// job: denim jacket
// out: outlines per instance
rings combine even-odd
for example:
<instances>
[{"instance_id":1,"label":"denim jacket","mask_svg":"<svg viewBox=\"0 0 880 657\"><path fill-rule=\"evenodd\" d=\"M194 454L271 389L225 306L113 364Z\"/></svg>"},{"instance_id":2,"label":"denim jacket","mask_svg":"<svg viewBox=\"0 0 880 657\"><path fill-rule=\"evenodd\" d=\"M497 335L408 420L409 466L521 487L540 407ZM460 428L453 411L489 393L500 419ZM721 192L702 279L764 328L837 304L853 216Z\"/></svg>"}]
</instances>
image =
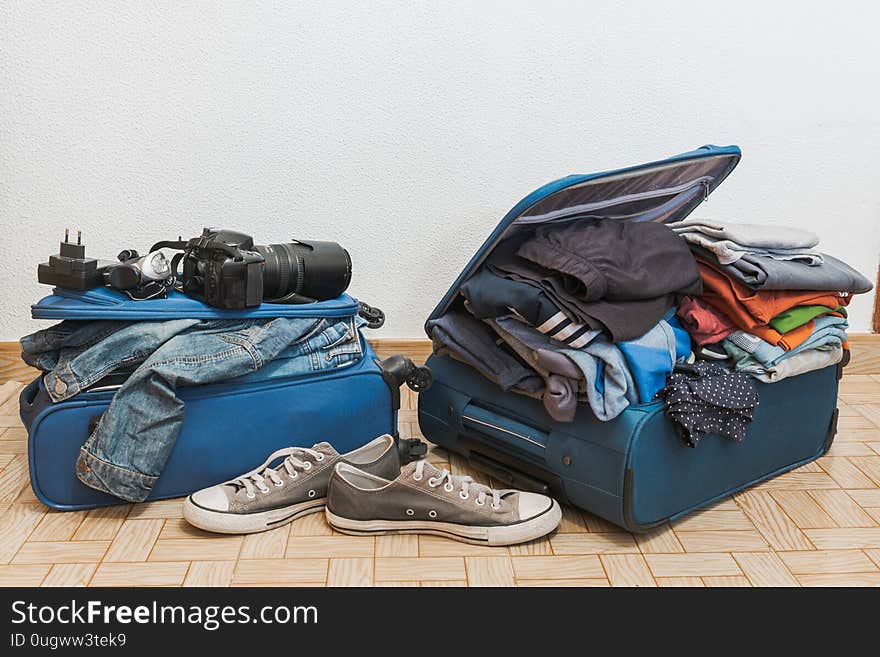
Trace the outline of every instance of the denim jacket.
<instances>
[{"instance_id":1,"label":"denim jacket","mask_svg":"<svg viewBox=\"0 0 880 657\"><path fill-rule=\"evenodd\" d=\"M183 424L184 405L176 393L177 387L207 384L242 376L242 382L292 376L348 365L361 359L362 347L358 330L362 319L277 318L268 320L205 320L183 319L155 322L67 321L21 339L24 361L47 372L43 383L54 402L69 398L114 372L129 371L133 372L114 395L111 405L81 449L76 465L78 478L87 485L129 501L142 501L149 495L174 446Z\"/></svg>"}]
</instances>

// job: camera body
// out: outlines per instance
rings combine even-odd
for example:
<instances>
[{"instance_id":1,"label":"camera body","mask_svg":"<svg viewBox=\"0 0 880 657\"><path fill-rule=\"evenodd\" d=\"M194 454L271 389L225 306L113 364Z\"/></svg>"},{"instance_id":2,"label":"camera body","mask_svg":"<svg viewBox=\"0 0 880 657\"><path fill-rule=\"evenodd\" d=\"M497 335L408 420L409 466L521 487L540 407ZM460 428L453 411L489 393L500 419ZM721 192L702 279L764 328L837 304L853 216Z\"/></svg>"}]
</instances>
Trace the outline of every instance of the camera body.
<instances>
[{"instance_id":1,"label":"camera body","mask_svg":"<svg viewBox=\"0 0 880 657\"><path fill-rule=\"evenodd\" d=\"M252 237L235 231L205 228L202 235L189 241L182 263L183 267L182 277L185 293L201 295L206 303L215 307L237 309L259 306L263 300L263 268L265 260L259 252L255 251Z\"/></svg>"},{"instance_id":2,"label":"camera body","mask_svg":"<svg viewBox=\"0 0 880 657\"><path fill-rule=\"evenodd\" d=\"M351 279L351 260L347 251L336 242L314 241L293 241L279 244L255 245L251 236L235 231L221 229L205 228L201 236L189 240L183 248L181 281L185 293L202 297L207 304L220 308L237 309L259 306L262 302L279 303L308 303L335 298L347 289ZM176 260L171 266L176 272ZM154 248L168 243L158 243Z\"/></svg>"}]
</instances>

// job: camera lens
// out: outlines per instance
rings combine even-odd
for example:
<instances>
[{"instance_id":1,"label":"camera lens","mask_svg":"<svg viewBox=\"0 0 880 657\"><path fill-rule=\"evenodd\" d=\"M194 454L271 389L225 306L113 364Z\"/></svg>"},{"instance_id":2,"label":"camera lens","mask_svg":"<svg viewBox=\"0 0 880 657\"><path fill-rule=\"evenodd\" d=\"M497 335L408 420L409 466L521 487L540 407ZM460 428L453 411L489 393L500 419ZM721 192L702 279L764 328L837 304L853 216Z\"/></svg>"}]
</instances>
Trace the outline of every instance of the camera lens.
<instances>
[{"instance_id":1,"label":"camera lens","mask_svg":"<svg viewBox=\"0 0 880 657\"><path fill-rule=\"evenodd\" d=\"M351 261L348 252L337 243L311 241L253 246L255 250L265 258L263 282L264 297L268 300L277 299L293 293L319 300L334 299L347 289L351 278Z\"/></svg>"}]
</instances>

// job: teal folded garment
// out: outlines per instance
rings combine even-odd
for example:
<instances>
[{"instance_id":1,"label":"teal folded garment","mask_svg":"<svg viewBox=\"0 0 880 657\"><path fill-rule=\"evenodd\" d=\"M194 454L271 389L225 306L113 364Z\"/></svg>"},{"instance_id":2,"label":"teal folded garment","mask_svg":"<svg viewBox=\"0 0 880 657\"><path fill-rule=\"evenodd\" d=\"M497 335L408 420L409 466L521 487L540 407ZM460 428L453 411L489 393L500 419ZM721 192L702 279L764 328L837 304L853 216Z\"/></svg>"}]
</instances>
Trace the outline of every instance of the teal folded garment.
<instances>
[{"instance_id":1,"label":"teal folded garment","mask_svg":"<svg viewBox=\"0 0 880 657\"><path fill-rule=\"evenodd\" d=\"M734 359L737 371L757 363L766 368L771 368L783 361L803 352L829 345L840 345L847 340L846 330L849 326L846 318L828 315L814 319L814 330L806 340L795 348L787 351L777 346L773 345L754 335L743 331L735 332L723 340L721 344L727 353Z\"/></svg>"}]
</instances>

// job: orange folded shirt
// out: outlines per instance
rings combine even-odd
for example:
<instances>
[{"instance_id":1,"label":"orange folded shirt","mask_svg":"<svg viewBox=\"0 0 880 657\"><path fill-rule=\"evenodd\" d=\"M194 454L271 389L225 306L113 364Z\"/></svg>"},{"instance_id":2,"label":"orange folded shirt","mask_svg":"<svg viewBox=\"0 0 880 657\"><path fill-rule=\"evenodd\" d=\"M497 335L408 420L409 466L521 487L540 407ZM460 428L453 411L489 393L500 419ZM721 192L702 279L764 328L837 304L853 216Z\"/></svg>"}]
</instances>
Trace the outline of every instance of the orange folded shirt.
<instances>
[{"instance_id":1,"label":"orange folded shirt","mask_svg":"<svg viewBox=\"0 0 880 657\"><path fill-rule=\"evenodd\" d=\"M704 261L697 260L704 287L703 299L712 306L726 315L740 328L786 350L792 349L804 342L814 329L814 321L783 334L769 326L769 321L778 314L799 305L820 305L827 306L831 315L840 305L847 306L850 296L843 297L832 291L768 290L755 291L725 275L723 271Z\"/></svg>"}]
</instances>

